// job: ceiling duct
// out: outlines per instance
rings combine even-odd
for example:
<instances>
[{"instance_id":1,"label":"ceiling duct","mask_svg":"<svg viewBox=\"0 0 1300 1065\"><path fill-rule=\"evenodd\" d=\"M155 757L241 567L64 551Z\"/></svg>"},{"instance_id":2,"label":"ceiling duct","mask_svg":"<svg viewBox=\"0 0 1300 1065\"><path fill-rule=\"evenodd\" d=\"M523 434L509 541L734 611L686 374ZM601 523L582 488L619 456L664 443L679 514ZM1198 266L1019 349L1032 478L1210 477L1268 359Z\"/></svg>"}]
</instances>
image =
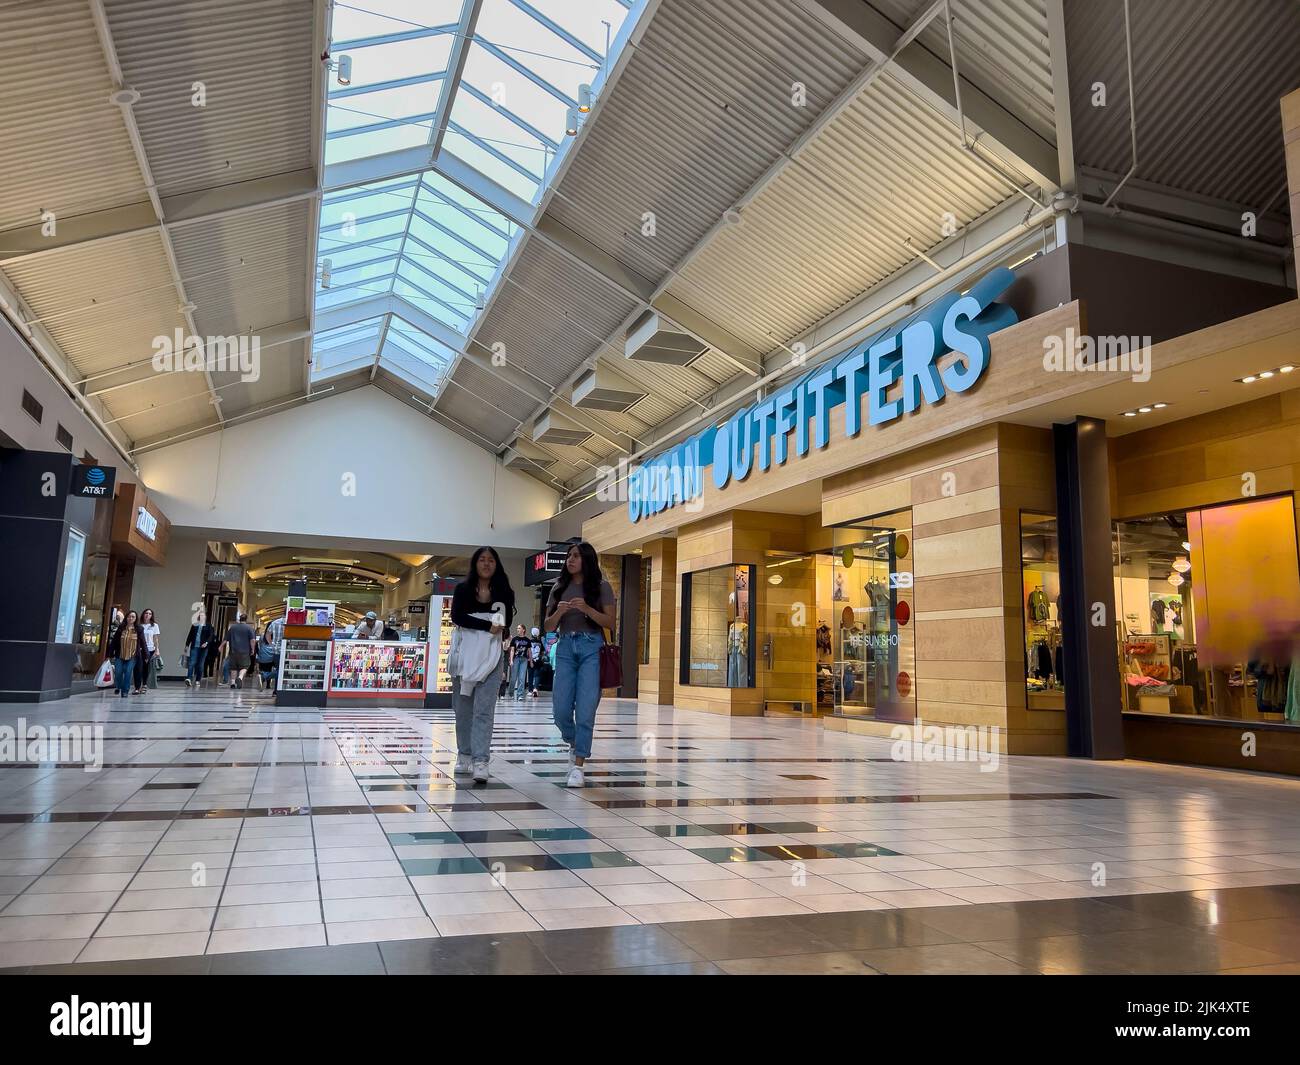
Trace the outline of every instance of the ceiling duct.
<instances>
[{"instance_id":1,"label":"ceiling duct","mask_svg":"<svg viewBox=\"0 0 1300 1065\"><path fill-rule=\"evenodd\" d=\"M536 472L540 470L548 470L555 465L555 460L539 450L530 448L523 439L516 439L506 451L503 456L503 464L508 468L525 472Z\"/></svg>"},{"instance_id":2,"label":"ceiling duct","mask_svg":"<svg viewBox=\"0 0 1300 1065\"><path fill-rule=\"evenodd\" d=\"M549 409L534 424L531 435L532 442L566 446L575 446L583 444L593 436L591 432L576 425L562 421Z\"/></svg>"},{"instance_id":3,"label":"ceiling duct","mask_svg":"<svg viewBox=\"0 0 1300 1065\"><path fill-rule=\"evenodd\" d=\"M628 331L625 343L625 355L632 360L679 365L687 365L707 350L707 346L692 336L669 327L659 314L648 310Z\"/></svg>"},{"instance_id":4,"label":"ceiling duct","mask_svg":"<svg viewBox=\"0 0 1300 1065\"><path fill-rule=\"evenodd\" d=\"M580 376L574 384L571 395L572 406L585 409L625 413L646 396L645 392L622 387L624 383L604 368L598 365Z\"/></svg>"}]
</instances>

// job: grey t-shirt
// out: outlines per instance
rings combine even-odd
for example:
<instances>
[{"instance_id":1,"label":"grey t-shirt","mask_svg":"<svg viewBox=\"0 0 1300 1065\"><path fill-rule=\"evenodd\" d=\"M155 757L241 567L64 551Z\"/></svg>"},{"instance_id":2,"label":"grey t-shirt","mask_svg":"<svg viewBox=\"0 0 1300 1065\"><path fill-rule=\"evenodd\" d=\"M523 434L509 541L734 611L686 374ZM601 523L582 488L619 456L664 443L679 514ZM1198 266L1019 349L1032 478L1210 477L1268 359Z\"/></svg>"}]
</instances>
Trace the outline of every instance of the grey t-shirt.
<instances>
[{"instance_id":1,"label":"grey t-shirt","mask_svg":"<svg viewBox=\"0 0 1300 1065\"><path fill-rule=\"evenodd\" d=\"M600 633L604 631L594 621L578 610L571 610L563 615L557 627L558 633ZM602 580L600 587L600 607L603 612L611 611L615 603L614 591L608 581ZM571 582L564 592L564 599L570 600L583 598L581 585ZM546 612L547 617L553 613L559 604L558 583L549 596Z\"/></svg>"},{"instance_id":2,"label":"grey t-shirt","mask_svg":"<svg viewBox=\"0 0 1300 1065\"><path fill-rule=\"evenodd\" d=\"M255 632L251 626L243 622L232 625L229 629L227 635L227 641L233 653L244 655L251 655L253 643L255 639Z\"/></svg>"}]
</instances>

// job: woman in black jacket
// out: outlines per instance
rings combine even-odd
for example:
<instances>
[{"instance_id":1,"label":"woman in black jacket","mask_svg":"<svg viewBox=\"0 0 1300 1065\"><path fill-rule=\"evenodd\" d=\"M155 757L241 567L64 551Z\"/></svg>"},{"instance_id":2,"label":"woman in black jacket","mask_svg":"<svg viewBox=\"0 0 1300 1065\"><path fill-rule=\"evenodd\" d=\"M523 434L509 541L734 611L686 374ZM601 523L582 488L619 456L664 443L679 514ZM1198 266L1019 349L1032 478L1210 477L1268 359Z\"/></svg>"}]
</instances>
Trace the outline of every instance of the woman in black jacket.
<instances>
[{"instance_id":1,"label":"woman in black jacket","mask_svg":"<svg viewBox=\"0 0 1300 1065\"><path fill-rule=\"evenodd\" d=\"M491 546L477 548L471 559L468 576L454 590L451 608L451 623L465 629L488 632L499 642L503 633L509 631L514 614L515 597L498 554ZM455 768L456 773L472 772L475 786L486 785L495 710L501 673L497 672L475 685L469 694L461 695L459 677L452 677L452 702L455 712L458 755ZM498 625L473 615L491 613L493 602L504 605L504 625Z\"/></svg>"}]
</instances>

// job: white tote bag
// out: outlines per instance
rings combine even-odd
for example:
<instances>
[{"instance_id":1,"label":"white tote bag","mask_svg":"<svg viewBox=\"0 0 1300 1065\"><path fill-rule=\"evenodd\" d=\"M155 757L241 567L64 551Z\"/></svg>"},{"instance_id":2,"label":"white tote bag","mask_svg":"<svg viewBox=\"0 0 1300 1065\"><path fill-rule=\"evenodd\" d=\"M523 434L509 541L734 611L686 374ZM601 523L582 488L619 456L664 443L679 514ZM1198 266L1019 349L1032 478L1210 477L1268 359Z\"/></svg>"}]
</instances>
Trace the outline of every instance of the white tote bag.
<instances>
[{"instance_id":1,"label":"white tote bag","mask_svg":"<svg viewBox=\"0 0 1300 1065\"><path fill-rule=\"evenodd\" d=\"M114 684L114 668L111 660L105 659L98 671L96 676L95 685L98 688L111 688Z\"/></svg>"}]
</instances>

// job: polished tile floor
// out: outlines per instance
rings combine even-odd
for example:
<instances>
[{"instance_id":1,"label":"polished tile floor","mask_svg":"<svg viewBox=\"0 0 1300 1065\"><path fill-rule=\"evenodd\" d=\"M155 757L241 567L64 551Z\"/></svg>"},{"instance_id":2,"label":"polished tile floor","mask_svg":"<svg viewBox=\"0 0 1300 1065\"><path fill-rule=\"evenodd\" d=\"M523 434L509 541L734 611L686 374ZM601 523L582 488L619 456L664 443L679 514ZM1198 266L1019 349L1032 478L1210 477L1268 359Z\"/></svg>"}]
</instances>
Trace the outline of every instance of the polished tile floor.
<instances>
[{"instance_id":1,"label":"polished tile floor","mask_svg":"<svg viewBox=\"0 0 1300 1065\"><path fill-rule=\"evenodd\" d=\"M566 764L545 699L498 706L491 783L479 790L453 780L454 734L450 711L386 708L291 710L254 692L168 687L125 701L97 694L40 706L0 704L0 725L101 724L104 768L92 774L73 764L0 762L0 967L41 970L67 963L119 971L575 972L593 970L712 972L1179 972L1300 970L1300 781L1148 764L1008 757L990 774L974 763L894 762L888 742L830 732L795 719L729 719L614 700L603 703L585 791L562 788Z\"/></svg>"}]
</instances>

